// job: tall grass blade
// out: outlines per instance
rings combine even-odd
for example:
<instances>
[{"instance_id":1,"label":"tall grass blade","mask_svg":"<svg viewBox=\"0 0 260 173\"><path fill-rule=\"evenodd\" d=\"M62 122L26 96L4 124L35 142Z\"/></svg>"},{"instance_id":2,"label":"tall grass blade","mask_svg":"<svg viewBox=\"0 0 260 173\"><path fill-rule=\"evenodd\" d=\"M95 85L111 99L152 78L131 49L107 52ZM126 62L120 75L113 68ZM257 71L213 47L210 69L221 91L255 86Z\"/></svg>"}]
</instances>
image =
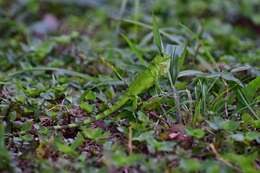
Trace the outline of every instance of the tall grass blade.
<instances>
[{"instance_id":1,"label":"tall grass blade","mask_svg":"<svg viewBox=\"0 0 260 173\"><path fill-rule=\"evenodd\" d=\"M159 27L155 16L153 16L153 31L154 43L157 47L158 48L161 55L163 54L163 49L162 40L160 34Z\"/></svg>"}]
</instances>

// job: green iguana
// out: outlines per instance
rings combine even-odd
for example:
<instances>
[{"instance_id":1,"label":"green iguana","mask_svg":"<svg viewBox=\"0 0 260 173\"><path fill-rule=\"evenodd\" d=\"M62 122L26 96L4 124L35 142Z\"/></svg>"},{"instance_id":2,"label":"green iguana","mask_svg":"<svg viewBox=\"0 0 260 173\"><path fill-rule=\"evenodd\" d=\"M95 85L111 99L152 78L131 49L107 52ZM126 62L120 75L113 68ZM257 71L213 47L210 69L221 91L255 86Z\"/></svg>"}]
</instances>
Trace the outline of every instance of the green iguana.
<instances>
[{"instance_id":1,"label":"green iguana","mask_svg":"<svg viewBox=\"0 0 260 173\"><path fill-rule=\"evenodd\" d=\"M54 126L54 129L60 129L77 127L83 125L88 125L93 122L97 120L100 120L105 118L111 114L116 111L124 105L129 101L134 100L137 96L145 91L154 85L158 79L160 77L167 74L170 64L170 57L167 55L159 55L154 58L149 66L143 71L139 73L131 84L130 84L128 89L112 106L103 112L97 115L94 120L86 120L82 122L78 123L74 123L66 125L59 126Z\"/></svg>"}]
</instances>

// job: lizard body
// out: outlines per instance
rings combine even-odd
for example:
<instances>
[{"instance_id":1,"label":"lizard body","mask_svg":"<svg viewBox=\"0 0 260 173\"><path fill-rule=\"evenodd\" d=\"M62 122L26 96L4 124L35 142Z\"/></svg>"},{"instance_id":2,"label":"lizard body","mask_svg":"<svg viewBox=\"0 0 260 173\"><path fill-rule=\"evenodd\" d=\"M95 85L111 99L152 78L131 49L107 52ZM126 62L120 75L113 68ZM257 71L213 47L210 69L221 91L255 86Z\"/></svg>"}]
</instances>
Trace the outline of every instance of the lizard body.
<instances>
[{"instance_id":1,"label":"lizard body","mask_svg":"<svg viewBox=\"0 0 260 173\"><path fill-rule=\"evenodd\" d=\"M157 55L153 60L147 68L143 71L138 74L133 81L129 86L128 90L109 108L96 116L94 121L103 119L110 115L111 114L116 111L128 102L132 100L140 94L148 89L153 86L158 79L160 77L166 74L167 74L169 68L170 62L170 57L166 55ZM75 123L62 126L54 126L54 129L58 129L69 128L77 127L83 125L87 125L93 122L93 120L86 120L77 124Z\"/></svg>"}]
</instances>

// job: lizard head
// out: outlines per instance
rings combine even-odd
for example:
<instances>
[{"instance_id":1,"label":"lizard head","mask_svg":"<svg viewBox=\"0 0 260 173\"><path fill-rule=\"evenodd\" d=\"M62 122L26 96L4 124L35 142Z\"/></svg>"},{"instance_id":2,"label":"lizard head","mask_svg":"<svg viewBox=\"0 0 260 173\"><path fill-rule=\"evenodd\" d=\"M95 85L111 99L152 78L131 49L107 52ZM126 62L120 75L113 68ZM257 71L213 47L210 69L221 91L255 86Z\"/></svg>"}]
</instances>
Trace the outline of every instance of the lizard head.
<instances>
[{"instance_id":1,"label":"lizard head","mask_svg":"<svg viewBox=\"0 0 260 173\"><path fill-rule=\"evenodd\" d=\"M162 75L167 74L168 71L170 66L170 56L166 55L159 55L155 57L153 61L153 64L157 65L159 67L160 71L159 73Z\"/></svg>"}]
</instances>

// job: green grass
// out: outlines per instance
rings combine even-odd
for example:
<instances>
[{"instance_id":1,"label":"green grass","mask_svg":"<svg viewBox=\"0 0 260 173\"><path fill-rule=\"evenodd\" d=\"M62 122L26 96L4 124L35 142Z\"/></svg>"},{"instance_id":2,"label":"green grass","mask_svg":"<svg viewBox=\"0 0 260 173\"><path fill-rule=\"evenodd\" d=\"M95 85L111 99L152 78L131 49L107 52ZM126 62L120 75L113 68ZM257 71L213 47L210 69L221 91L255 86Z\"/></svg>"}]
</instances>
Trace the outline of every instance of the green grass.
<instances>
[{"instance_id":1,"label":"green grass","mask_svg":"<svg viewBox=\"0 0 260 173\"><path fill-rule=\"evenodd\" d=\"M259 41L260 27L257 1L240 0L239 2L232 0L225 2L214 0L183 1L179 0L127 0L115 2L101 1L75 1L71 2L63 0L54 2L49 0L7 1L0 0L0 153L0 172L132 172L229 173L235 172L256 173L260 171L260 131L260 98L259 94L260 86L260 46ZM155 56L164 52L173 56L168 76L159 79L154 86L139 96L137 102L127 104L107 118L93 123L89 126L56 130L52 127L90 120L113 104L124 92L137 74L143 71ZM59 27L48 29L53 23L58 22ZM47 13L52 16L46 19L42 20Z\"/></svg>"}]
</instances>

